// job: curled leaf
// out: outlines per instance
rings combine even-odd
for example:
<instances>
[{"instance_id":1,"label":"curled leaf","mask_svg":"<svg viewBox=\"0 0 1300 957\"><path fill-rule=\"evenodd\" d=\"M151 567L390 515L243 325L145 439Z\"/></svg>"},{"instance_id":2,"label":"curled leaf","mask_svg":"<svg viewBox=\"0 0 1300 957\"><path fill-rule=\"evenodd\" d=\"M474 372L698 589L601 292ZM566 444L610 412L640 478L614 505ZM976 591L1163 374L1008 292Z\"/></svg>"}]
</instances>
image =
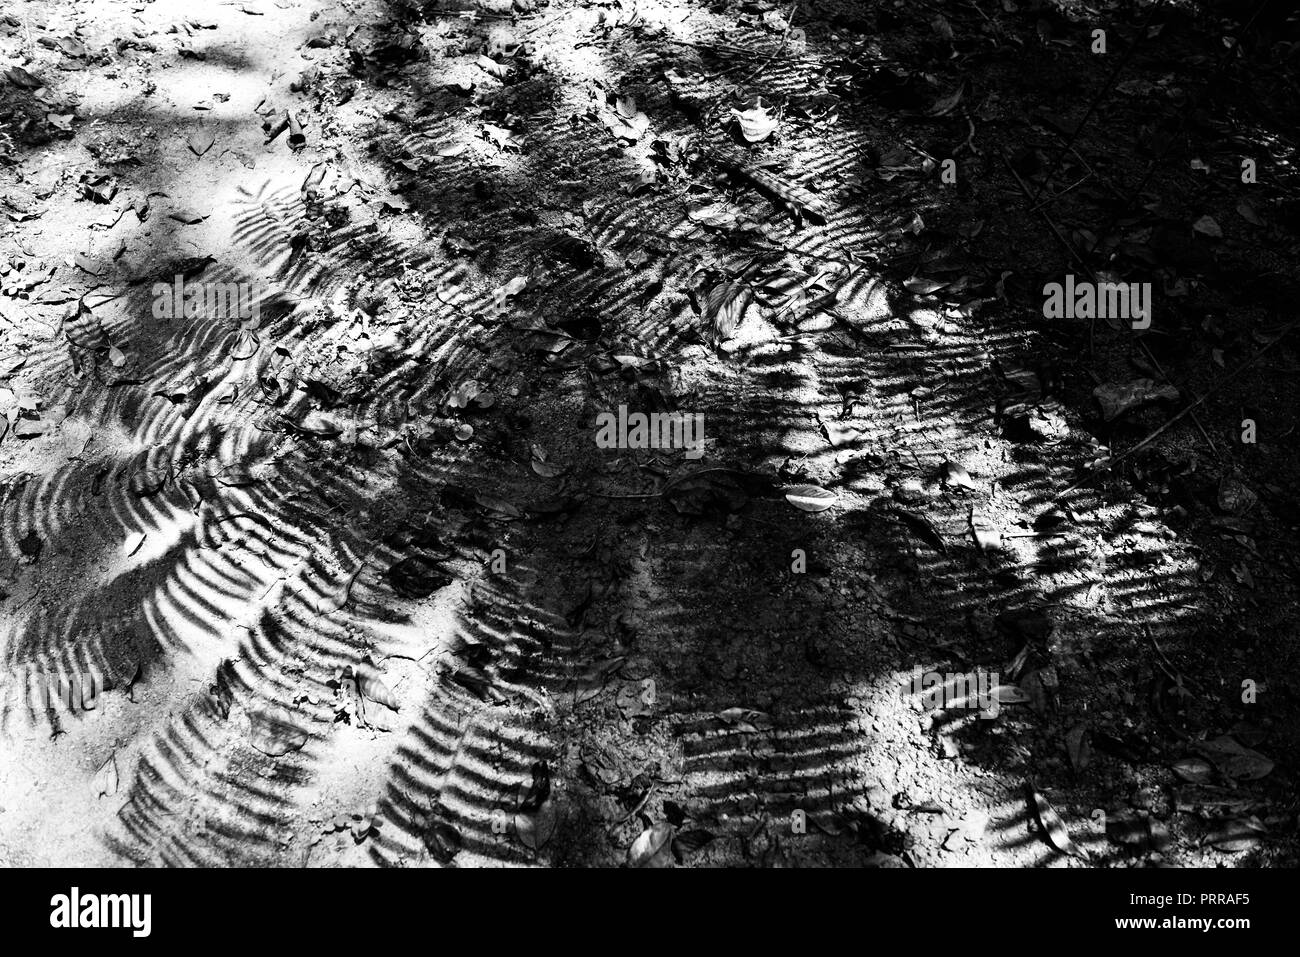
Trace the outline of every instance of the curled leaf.
<instances>
[{"instance_id":1,"label":"curled leaf","mask_svg":"<svg viewBox=\"0 0 1300 957\"><path fill-rule=\"evenodd\" d=\"M359 682L359 689L363 696L394 711L400 710L398 699L391 689L374 673L367 671L362 673Z\"/></svg>"},{"instance_id":2,"label":"curled leaf","mask_svg":"<svg viewBox=\"0 0 1300 957\"><path fill-rule=\"evenodd\" d=\"M751 143L760 142L770 136L778 127L778 121L768 111L760 100L756 106L748 110L742 111L732 110L733 115L745 140Z\"/></svg>"}]
</instances>

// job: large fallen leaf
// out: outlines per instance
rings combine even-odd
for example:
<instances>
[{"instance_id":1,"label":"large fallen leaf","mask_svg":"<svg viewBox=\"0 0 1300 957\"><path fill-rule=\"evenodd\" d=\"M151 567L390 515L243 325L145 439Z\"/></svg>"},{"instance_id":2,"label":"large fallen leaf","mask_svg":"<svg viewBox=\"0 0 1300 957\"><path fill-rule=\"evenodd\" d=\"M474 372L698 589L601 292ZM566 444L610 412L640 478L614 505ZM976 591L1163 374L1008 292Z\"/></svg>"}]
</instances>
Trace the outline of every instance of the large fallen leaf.
<instances>
[{"instance_id":1,"label":"large fallen leaf","mask_svg":"<svg viewBox=\"0 0 1300 957\"><path fill-rule=\"evenodd\" d=\"M814 485L806 484L791 487L785 490L785 498L790 504L803 511L818 512L829 509L836 503L838 496L833 492Z\"/></svg>"},{"instance_id":2,"label":"large fallen leaf","mask_svg":"<svg viewBox=\"0 0 1300 957\"><path fill-rule=\"evenodd\" d=\"M369 671L363 671L358 682L359 690L363 696L394 711L399 711L399 702L392 690L375 674Z\"/></svg>"},{"instance_id":3,"label":"large fallen leaf","mask_svg":"<svg viewBox=\"0 0 1300 957\"><path fill-rule=\"evenodd\" d=\"M43 82L21 67L13 66L4 73L5 78L12 84L19 87L29 89L35 89L42 86Z\"/></svg>"},{"instance_id":4,"label":"large fallen leaf","mask_svg":"<svg viewBox=\"0 0 1300 957\"><path fill-rule=\"evenodd\" d=\"M1210 741L1202 742L1195 746L1202 755L1216 766L1228 777L1239 780L1254 780L1267 776L1274 769L1274 762L1261 753L1242 745L1230 736L1223 735Z\"/></svg>"},{"instance_id":5,"label":"large fallen leaf","mask_svg":"<svg viewBox=\"0 0 1300 957\"><path fill-rule=\"evenodd\" d=\"M558 819L555 802L547 800L538 810L529 814L517 813L514 820L516 835L524 845L535 851L541 849L549 842L555 831Z\"/></svg>"},{"instance_id":6,"label":"large fallen leaf","mask_svg":"<svg viewBox=\"0 0 1300 957\"><path fill-rule=\"evenodd\" d=\"M731 338L742 321L752 299L752 292L747 285L733 282L724 282L716 286L707 294L704 306L704 317L710 324L716 342L720 344Z\"/></svg>"},{"instance_id":7,"label":"large fallen leaf","mask_svg":"<svg viewBox=\"0 0 1300 957\"><path fill-rule=\"evenodd\" d=\"M630 867L644 867L657 868L671 866L671 842L676 829L670 824L661 822L646 829L638 836L629 849L627 855L627 862Z\"/></svg>"},{"instance_id":8,"label":"large fallen leaf","mask_svg":"<svg viewBox=\"0 0 1300 957\"><path fill-rule=\"evenodd\" d=\"M1106 383L1095 388L1093 394L1101 408L1105 420L1109 422L1129 411L1153 402L1164 401L1177 401L1180 395L1178 389L1170 384L1159 385L1151 378L1141 378L1122 383L1118 382Z\"/></svg>"},{"instance_id":9,"label":"large fallen leaf","mask_svg":"<svg viewBox=\"0 0 1300 957\"><path fill-rule=\"evenodd\" d=\"M1089 860L1088 853L1074 843L1060 817L1050 804L1032 785L1026 784L1025 788L1030 807L1041 828L1045 840L1057 850L1083 860Z\"/></svg>"},{"instance_id":10,"label":"large fallen leaf","mask_svg":"<svg viewBox=\"0 0 1300 957\"><path fill-rule=\"evenodd\" d=\"M772 717L767 713L748 708L734 707L718 712L717 717L729 726L746 733L757 733L772 729L774 723Z\"/></svg>"}]
</instances>

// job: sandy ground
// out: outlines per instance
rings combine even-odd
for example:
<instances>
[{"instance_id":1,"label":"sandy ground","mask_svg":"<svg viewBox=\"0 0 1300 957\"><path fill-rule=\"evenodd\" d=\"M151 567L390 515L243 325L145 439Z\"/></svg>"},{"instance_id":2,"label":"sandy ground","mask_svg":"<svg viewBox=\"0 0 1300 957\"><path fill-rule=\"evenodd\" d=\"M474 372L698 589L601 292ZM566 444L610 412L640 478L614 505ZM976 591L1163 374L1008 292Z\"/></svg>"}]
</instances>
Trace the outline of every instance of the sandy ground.
<instances>
[{"instance_id":1,"label":"sandy ground","mask_svg":"<svg viewBox=\"0 0 1300 957\"><path fill-rule=\"evenodd\" d=\"M9 864L493 865L655 863L896 866L1270 863L1295 821L1288 777L1223 773L1222 750L1197 758L1222 733L1262 759L1276 723L1231 708L1240 676L1291 667L1247 652L1194 672L1220 686L1180 737L1158 730L1144 708L1183 715L1166 661L1223 625L1200 550L1157 507L1121 490L1087 499L1060 526L1041 523L1092 441L1069 406L1047 402L1031 445L1000 427L1004 380L1041 383L1042 338L987 282L949 272L967 305L902 286L877 260L943 202L936 184L864 176L878 109L834 94L835 62L868 56L876 40L821 24L803 49L780 49L783 21L680 4L506 6L415 21L395 5L257 0L204 6L162 0L145 4L27 4L0 39L0 58L44 79L43 104L74 131L25 148L4 172L11 211L0 257L51 275L0 304L8 388L30 424L3 440L3 658L10 671L0 769L0 861ZM727 112L738 89L777 98L788 131L760 157L830 210L825 223L805 224L710 166L656 163L662 153ZM620 403L704 411L707 453L597 449L591 420ZM926 709L902 688L916 670L997 670L1016 693L995 720ZM205 282L246 282L258 293L258 317L154 317L154 285L187 270ZM753 282L761 302L721 350L695 312L710 269ZM35 668L49 675L103 674L110 686L92 708L30 709L16 692ZM1026 780L1062 815L1076 854L1051 847L1026 803ZM833 510L800 512L779 491L803 483L835 490ZM781 311L790 283L833 300L835 312ZM749 51L719 70L691 45L704 37ZM264 131L288 110L302 115L304 146ZM1287 570L1254 567L1264 587L1295 595ZM76 35L86 56L33 41ZM995 223L967 252L1015 228ZM663 72L686 78L676 100Z\"/></svg>"}]
</instances>

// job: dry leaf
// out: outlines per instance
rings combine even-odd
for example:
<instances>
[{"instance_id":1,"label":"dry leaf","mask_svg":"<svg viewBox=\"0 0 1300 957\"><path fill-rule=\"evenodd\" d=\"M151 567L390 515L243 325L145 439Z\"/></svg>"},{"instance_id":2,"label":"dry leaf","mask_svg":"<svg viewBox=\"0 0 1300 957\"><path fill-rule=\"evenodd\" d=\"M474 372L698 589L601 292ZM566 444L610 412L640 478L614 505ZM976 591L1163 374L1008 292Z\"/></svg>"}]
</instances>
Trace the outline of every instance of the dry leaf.
<instances>
[{"instance_id":1,"label":"dry leaf","mask_svg":"<svg viewBox=\"0 0 1300 957\"><path fill-rule=\"evenodd\" d=\"M657 868L671 866L670 844L676 829L668 823L658 823L644 830L634 841L627 854L627 862L629 867L646 867Z\"/></svg>"},{"instance_id":2,"label":"dry leaf","mask_svg":"<svg viewBox=\"0 0 1300 957\"><path fill-rule=\"evenodd\" d=\"M554 801L547 800L536 812L529 814L519 813L515 815L514 823L517 836L524 845L535 851L544 847L550 840L556 828L558 817Z\"/></svg>"},{"instance_id":3,"label":"dry leaf","mask_svg":"<svg viewBox=\"0 0 1300 957\"><path fill-rule=\"evenodd\" d=\"M270 756L280 756L303 747L308 739L308 733L296 725L291 714L280 708L269 708L253 713L250 717L250 743L258 750Z\"/></svg>"},{"instance_id":4,"label":"dry leaf","mask_svg":"<svg viewBox=\"0 0 1300 957\"><path fill-rule=\"evenodd\" d=\"M973 490L977 487L974 481L964 467L947 459L942 466L942 480L944 484L962 487Z\"/></svg>"},{"instance_id":5,"label":"dry leaf","mask_svg":"<svg viewBox=\"0 0 1300 957\"><path fill-rule=\"evenodd\" d=\"M367 671L362 673L359 682L359 689L363 696L394 711L400 711L398 699L389 687L376 675Z\"/></svg>"},{"instance_id":6,"label":"dry leaf","mask_svg":"<svg viewBox=\"0 0 1300 957\"><path fill-rule=\"evenodd\" d=\"M1217 221L1208 215L1204 215L1193 224L1194 231L1213 238L1222 238L1223 235L1222 230Z\"/></svg>"},{"instance_id":7,"label":"dry leaf","mask_svg":"<svg viewBox=\"0 0 1300 957\"><path fill-rule=\"evenodd\" d=\"M1030 785L1026 783L1025 787L1031 809L1039 823L1045 840L1057 850L1083 860L1089 860L1088 853L1073 842L1062 820L1050 804Z\"/></svg>"},{"instance_id":8,"label":"dry leaf","mask_svg":"<svg viewBox=\"0 0 1300 957\"><path fill-rule=\"evenodd\" d=\"M778 122L768 111L760 99L755 107L744 111L733 110L732 115L738 122L742 135L746 141L751 143L760 142L772 134L778 127Z\"/></svg>"},{"instance_id":9,"label":"dry leaf","mask_svg":"<svg viewBox=\"0 0 1300 957\"><path fill-rule=\"evenodd\" d=\"M1207 759L1215 765L1228 777L1240 780L1255 780L1267 776L1274 769L1274 762L1259 752L1243 746L1230 736L1223 735L1215 739L1197 744L1196 748Z\"/></svg>"},{"instance_id":10,"label":"dry leaf","mask_svg":"<svg viewBox=\"0 0 1300 957\"><path fill-rule=\"evenodd\" d=\"M742 321L752 299L752 292L747 285L731 282L724 282L714 287L708 294L705 301L704 316L710 323L716 343L720 344L730 339Z\"/></svg>"},{"instance_id":11,"label":"dry leaf","mask_svg":"<svg viewBox=\"0 0 1300 957\"><path fill-rule=\"evenodd\" d=\"M812 485L799 485L785 489L785 497L788 502L803 511L818 512L831 508L836 502L838 497L834 492Z\"/></svg>"},{"instance_id":12,"label":"dry leaf","mask_svg":"<svg viewBox=\"0 0 1300 957\"><path fill-rule=\"evenodd\" d=\"M1091 754L1091 748L1086 724L1080 723L1072 727L1066 736L1066 742L1067 752L1073 768L1077 771L1082 771L1089 765Z\"/></svg>"},{"instance_id":13,"label":"dry leaf","mask_svg":"<svg viewBox=\"0 0 1300 957\"><path fill-rule=\"evenodd\" d=\"M201 128L193 133L188 137L187 143L188 147L196 156L201 157L210 149L214 142L214 136L209 130Z\"/></svg>"},{"instance_id":14,"label":"dry leaf","mask_svg":"<svg viewBox=\"0 0 1300 957\"><path fill-rule=\"evenodd\" d=\"M114 754L110 756L96 774L92 782L92 791L98 797L116 795L119 784L119 776Z\"/></svg>"},{"instance_id":15,"label":"dry leaf","mask_svg":"<svg viewBox=\"0 0 1300 957\"><path fill-rule=\"evenodd\" d=\"M739 731L747 733L757 733L772 729L774 723L772 717L767 713L748 708L734 707L717 713L717 718Z\"/></svg>"},{"instance_id":16,"label":"dry leaf","mask_svg":"<svg viewBox=\"0 0 1300 957\"><path fill-rule=\"evenodd\" d=\"M1249 200L1243 199L1236 205L1236 210L1241 217L1253 225L1262 227L1266 225L1264 219L1259 215L1254 206Z\"/></svg>"},{"instance_id":17,"label":"dry leaf","mask_svg":"<svg viewBox=\"0 0 1300 957\"><path fill-rule=\"evenodd\" d=\"M936 116L946 115L954 111L969 90L969 80L964 79L955 92L947 96L938 98L929 110L929 115Z\"/></svg>"}]
</instances>

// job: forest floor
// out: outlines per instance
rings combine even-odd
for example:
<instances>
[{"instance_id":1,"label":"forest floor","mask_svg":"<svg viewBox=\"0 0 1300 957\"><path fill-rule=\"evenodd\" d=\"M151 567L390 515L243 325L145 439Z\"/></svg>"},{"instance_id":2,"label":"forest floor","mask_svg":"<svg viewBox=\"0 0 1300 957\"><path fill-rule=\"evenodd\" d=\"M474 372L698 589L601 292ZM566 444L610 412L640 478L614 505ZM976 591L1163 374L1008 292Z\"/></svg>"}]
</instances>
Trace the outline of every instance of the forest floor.
<instances>
[{"instance_id":1,"label":"forest floor","mask_svg":"<svg viewBox=\"0 0 1300 957\"><path fill-rule=\"evenodd\" d=\"M1001 866L1296 866L1300 721L1297 593L1300 240L1300 32L1269 12L1241 30L1255 4L1073 2L507 2L429 4L340 0L34 2L0 13L0 661L0 864ZM1151 283L1150 322L1049 314L1044 286L1085 281ZM703 415L703 448L602 448L598 425L618 410ZM252 296L253 309L167 309L169 292L227 284ZM963 676L990 696L927 695L916 675ZM94 700L45 700L32 687L104 678Z\"/></svg>"}]
</instances>

